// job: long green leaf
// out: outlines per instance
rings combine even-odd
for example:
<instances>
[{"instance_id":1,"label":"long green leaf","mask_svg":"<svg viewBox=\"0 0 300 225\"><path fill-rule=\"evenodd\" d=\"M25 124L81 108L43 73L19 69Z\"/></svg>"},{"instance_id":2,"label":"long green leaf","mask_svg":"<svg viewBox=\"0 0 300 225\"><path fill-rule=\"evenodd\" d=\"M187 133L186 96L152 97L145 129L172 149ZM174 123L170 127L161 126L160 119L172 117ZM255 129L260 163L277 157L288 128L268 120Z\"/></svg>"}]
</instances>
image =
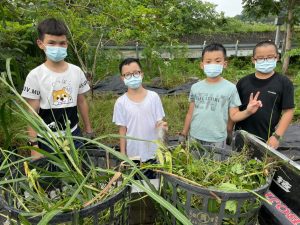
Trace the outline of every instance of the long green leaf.
<instances>
[{"instance_id":1,"label":"long green leaf","mask_svg":"<svg viewBox=\"0 0 300 225\"><path fill-rule=\"evenodd\" d=\"M52 218L58 214L63 212L61 211L63 210L56 209L54 210L53 210L45 214L39 222L38 225L48 225Z\"/></svg>"}]
</instances>

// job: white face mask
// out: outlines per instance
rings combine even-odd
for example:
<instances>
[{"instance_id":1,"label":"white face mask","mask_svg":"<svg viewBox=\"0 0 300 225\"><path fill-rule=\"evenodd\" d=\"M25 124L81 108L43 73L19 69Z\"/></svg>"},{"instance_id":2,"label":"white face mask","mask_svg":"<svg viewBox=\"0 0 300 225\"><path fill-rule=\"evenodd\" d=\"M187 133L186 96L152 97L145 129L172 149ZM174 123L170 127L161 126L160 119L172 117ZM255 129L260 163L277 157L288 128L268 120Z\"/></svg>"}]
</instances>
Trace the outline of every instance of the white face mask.
<instances>
[{"instance_id":1,"label":"white face mask","mask_svg":"<svg viewBox=\"0 0 300 225\"><path fill-rule=\"evenodd\" d=\"M142 76L137 77L133 76L132 76L128 79L124 79L124 84L128 87L132 89L137 89L141 86L142 82Z\"/></svg>"},{"instance_id":2,"label":"white face mask","mask_svg":"<svg viewBox=\"0 0 300 225\"><path fill-rule=\"evenodd\" d=\"M221 74L223 70L223 65L219 64L205 64L204 67L204 73L205 73L207 77L212 78L219 76Z\"/></svg>"},{"instance_id":3,"label":"white face mask","mask_svg":"<svg viewBox=\"0 0 300 225\"><path fill-rule=\"evenodd\" d=\"M49 59L54 62L58 62L64 60L66 58L67 54L67 49L66 47L52 46L45 46L44 44L45 48L45 53L48 59Z\"/></svg>"},{"instance_id":4,"label":"white face mask","mask_svg":"<svg viewBox=\"0 0 300 225\"><path fill-rule=\"evenodd\" d=\"M255 62L255 69L259 72L264 74L268 74L272 72L276 67L277 60L275 59L271 60L265 60L261 62Z\"/></svg>"}]
</instances>

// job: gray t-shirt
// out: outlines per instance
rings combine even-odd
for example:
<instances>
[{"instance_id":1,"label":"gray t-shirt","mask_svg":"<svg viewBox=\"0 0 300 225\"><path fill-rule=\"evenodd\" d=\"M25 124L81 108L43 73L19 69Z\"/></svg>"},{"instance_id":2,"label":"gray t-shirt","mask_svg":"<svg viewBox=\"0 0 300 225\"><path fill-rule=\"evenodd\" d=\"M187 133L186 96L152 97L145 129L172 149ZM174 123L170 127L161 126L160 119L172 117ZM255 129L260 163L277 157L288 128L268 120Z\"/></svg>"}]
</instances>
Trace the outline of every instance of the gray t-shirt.
<instances>
[{"instance_id":1,"label":"gray t-shirt","mask_svg":"<svg viewBox=\"0 0 300 225\"><path fill-rule=\"evenodd\" d=\"M195 103L192 119L190 127L190 136L199 140L210 142L220 142L225 140L227 135L227 125L229 113L229 108L237 107L241 105L241 102L235 85L223 78L220 82L214 83L209 83L205 80L200 81L193 85L190 92L189 101Z\"/></svg>"},{"instance_id":2,"label":"gray t-shirt","mask_svg":"<svg viewBox=\"0 0 300 225\"><path fill-rule=\"evenodd\" d=\"M160 98L157 93L147 90L147 94L145 98L142 102L135 102L129 99L126 93L117 99L114 108L113 118L113 122L117 125L126 127L127 131L126 135L128 136L150 141L158 139L156 128L156 123L161 120L162 120L165 115L162 104ZM155 152L156 154L157 145L151 142L128 139L126 141L126 148L128 157L140 157L143 162L155 158Z\"/></svg>"}]
</instances>

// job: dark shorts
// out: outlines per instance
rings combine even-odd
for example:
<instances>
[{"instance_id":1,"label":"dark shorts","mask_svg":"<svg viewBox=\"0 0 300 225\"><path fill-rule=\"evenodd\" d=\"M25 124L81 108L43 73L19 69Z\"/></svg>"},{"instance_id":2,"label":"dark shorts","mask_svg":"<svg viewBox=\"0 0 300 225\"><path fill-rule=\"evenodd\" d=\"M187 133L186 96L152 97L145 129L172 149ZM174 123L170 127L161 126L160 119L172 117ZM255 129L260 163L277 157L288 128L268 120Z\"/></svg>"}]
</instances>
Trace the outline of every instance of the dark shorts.
<instances>
[{"instance_id":1,"label":"dark shorts","mask_svg":"<svg viewBox=\"0 0 300 225\"><path fill-rule=\"evenodd\" d=\"M39 141L38 144L39 148L44 150L48 152L53 152L53 150L47 145ZM78 148L82 147L83 143L81 140L73 140L74 144L76 149L80 149ZM79 127L78 127L72 132L72 136L82 136L82 135L81 131ZM46 140L42 138L43 141L47 141Z\"/></svg>"},{"instance_id":2,"label":"dark shorts","mask_svg":"<svg viewBox=\"0 0 300 225\"><path fill-rule=\"evenodd\" d=\"M152 170L148 169L141 170L141 172L149 179L153 179L157 178L157 173ZM157 164L157 163L156 159L150 159L148 160L142 163L153 164ZM141 180L142 178L141 179L140 175L136 174L134 177L135 180ZM138 166L141 162L138 160L133 160Z\"/></svg>"}]
</instances>

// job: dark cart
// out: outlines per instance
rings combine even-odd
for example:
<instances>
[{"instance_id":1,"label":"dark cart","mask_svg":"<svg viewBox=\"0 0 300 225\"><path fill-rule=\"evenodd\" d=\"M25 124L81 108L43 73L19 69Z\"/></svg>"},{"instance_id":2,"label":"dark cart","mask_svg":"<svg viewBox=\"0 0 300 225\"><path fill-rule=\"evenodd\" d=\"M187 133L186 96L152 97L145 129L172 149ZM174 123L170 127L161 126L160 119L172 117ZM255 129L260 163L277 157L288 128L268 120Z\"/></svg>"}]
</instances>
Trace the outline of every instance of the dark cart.
<instances>
[{"instance_id":1,"label":"dark cart","mask_svg":"<svg viewBox=\"0 0 300 225\"><path fill-rule=\"evenodd\" d=\"M259 158L264 155L267 154L282 162L281 168L275 173L269 192L264 195L273 205L264 204L260 212L260 225L300 225L300 166L297 155L300 155L300 149L296 147L287 148L282 147L277 150L272 149L263 142L254 136L243 131L241 131L236 134L233 145L236 150L239 150L245 143L254 151L254 157ZM292 153L297 157L292 157L288 153Z\"/></svg>"}]
</instances>

